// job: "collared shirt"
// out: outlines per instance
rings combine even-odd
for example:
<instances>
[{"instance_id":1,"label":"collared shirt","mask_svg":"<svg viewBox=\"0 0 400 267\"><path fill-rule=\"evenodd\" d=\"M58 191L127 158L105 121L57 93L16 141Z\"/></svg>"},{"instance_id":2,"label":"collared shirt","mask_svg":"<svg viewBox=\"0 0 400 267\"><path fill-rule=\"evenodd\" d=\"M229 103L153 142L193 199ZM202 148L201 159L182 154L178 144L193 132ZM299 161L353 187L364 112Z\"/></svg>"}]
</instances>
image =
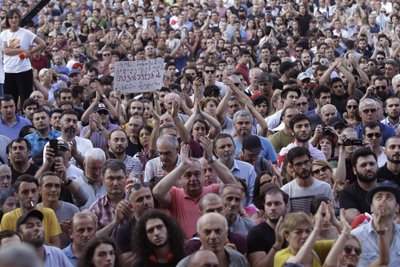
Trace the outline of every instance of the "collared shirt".
<instances>
[{"instance_id":1,"label":"collared shirt","mask_svg":"<svg viewBox=\"0 0 400 267\"><path fill-rule=\"evenodd\" d=\"M398 117L396 122L397 123L393 124L390 122L388 117L384 118L386 119L381 120L381 123L390 127L394 129L395 131L400 124L400 117Z\"/></svg>"},{"instance_id":2,"label":"collared shirt","mask_svg":"<svg viewBox=\"0 0 400 267\"><path fill-rule=\"evenodd\" d=\"M142 165L140 159L139 159L136 157L132 157L128 155L127 154L123 162L126 166L127 173L128 177L131 172L142 175Z\"/></svg>"},{"instance_id":3,"label":"collared shirt","mask_svg":"<svg viewBox=\"0 0 400 267\"><path fill-rule=\"evenodd\" d=\"M38 133L38 131L36 131L32 133L25 136L25 140L26 139L30 142L31 146L31 155L34 155L39 152L42 152L46 143L53 139L57 138L61 136L61 132L54 130L56 129L50 128L50 132L49 133L45 138L41 138Z\"/></svg>"},{"instance_id":4,"label":"collared shirt","mask_svg":"<svg viewBox=\"0 0 400 267\"><path fill-rule=\"evenodd\" d=\"M93 145L93 147L98 148L102 148L100 149L106 150L108 144L108 140L106 140L103 136L100 131L96 131L94 132L93 132L90 138L90 140ZM115 124L109 123L107 127L105 127L106 129L109 133L114 130L119 128L121 127ZM84 137L89 130L89 127L91 126L85 126L82 130L80 134L81 137Z\"/></svg>"},{"instance_id":5,"label":"collared shirt","mask_svg":"<svg viewBox=\"0 0 400 267\"><path fill-rule=\"evenodd\" d=\"M145 167L144 176L144 180L145 182L149 182L153 177L158 176L159 171L160 172L164 172L165 171L163 165L164 165L161 161L159 157L157 157L155 158L150 160L146 163ZM177 160L175 164L175 167L178 166L181 160L180 156L178 154L177 159Z\"/></svg>"},{"instance_id":6,"label":"collared shirt","mask_svg":"<svg viewBox=\"0 0 400 267\"><path fill-rule=\"evenodd\" d=\"M357 266L360 267L369 266L373 261L377 259L379 253L378 248L377 234L373 226L373 219L368 223L359 226L350 232L362 243L362 252ZM400 225L394 223L394 234L392 242L389 249L390 253L388 267L396 267L400 266Z\"/></svg>"},{"instance_id":7,"label":"collared shirt","mask_svg":"<svg viewBox=\"0 0 400 267\"><path fill-rule=\"evenodd\" d=\"M54 267L56 266L59 267L74 267L66 256L59 248L52 246L42 245L44 246L45 256L43 267Z\"/></svg>"},{"instance_id":8,"label":"collared shirt","mask_svg":"<svg viewBox=\"0 0 400 267\"><path fill-rule=\"evenodd\" d=\"M232 175L233 175L242 179L246 181L246 183L248 190L248 195L245 201L245 206L248 206L251 202L252 204L253 196L254 186L256 178L255 167L250 164L246 162L238 160L235 159L233 165L231 169Z\"/></svg>"},{"instance_id":9,"label":"collared shirt","mask_svg":"<svg viewBox=\"0 0 400 267\"><path fill-rule=\"evenodd\" d=\"M89 208L92 204L105 195L106 195L106 192L103 185L97 187L85 176L87 175L83 175L75 180L86 193L86 195L88 199L85 205L81 207L80 206L80 210L84 210Z\"/></svg>"},{"instance_id":10,"label":"collared shirt","mask_svg":"<svg viewBox=\"0 0 400 267\"><path fill-rule=\"evenodd\" d=\"M31 122L28 120L20 116L16 115L16 121L11 127L10 125L5 123L3 120L2 116L0 116L0 135L3 135L13 140L17 138L18 138L20 131L24 126L31 125Z\"/></svg>"},{"instance_id":11,"label":"collared shirt","mask_svg":"<svg viewBox=\"0 0 400 267\"><path fill-rule=\"evenodd\" d=\"M89 210L96 214L96 215L98 219L98 230L99 230L111 223L114 218L115 214L115 209L112 207L107 195L105 195L92 204L92 205Z\"/></svg>"},{"instance_id":12,"label":"collared shirt","mask_svg":"<svg viewBox=\"0 0 400 267\"><path fill-rule=\"evenodd\" d=\"M66 247L61 251L63 251L65 255L73 266L76 267L78 263L78 259L79 260L74 254L72 250L72 243Z\"/></svg>"}]
</instances>

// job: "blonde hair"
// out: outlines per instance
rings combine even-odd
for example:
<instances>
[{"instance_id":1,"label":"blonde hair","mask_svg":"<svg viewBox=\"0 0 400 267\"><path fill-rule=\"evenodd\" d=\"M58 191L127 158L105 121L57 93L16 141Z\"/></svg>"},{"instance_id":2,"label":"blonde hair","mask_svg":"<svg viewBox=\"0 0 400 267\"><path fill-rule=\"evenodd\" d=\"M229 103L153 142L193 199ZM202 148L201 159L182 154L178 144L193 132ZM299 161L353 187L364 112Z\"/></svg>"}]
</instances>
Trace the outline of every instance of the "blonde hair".
<instances>
[{"instance_id":1,"label":"blonde hair","mask_svg":"<svg viewBox=\"0 0 400 267\"><path fill-rule=\"evenodd\" d=\"M282 234L287 234L296 229L296 227L302 224L306 224L307 225L311 228L313 228L313 222L311 217L305 213L303 212L294 212L287 215L286 215L283 223Z\"/></svg>"}]
</instances>

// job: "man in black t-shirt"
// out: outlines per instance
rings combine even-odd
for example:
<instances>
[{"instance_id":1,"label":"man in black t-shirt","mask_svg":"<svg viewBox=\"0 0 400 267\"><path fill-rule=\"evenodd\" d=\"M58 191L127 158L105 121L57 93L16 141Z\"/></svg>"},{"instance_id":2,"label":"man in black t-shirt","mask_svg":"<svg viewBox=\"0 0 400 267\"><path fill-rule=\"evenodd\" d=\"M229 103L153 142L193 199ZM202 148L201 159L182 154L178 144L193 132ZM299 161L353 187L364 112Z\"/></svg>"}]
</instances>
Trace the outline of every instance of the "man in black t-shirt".
<instances>
[{"instance_id":1,"label":"man in black t-shirt","mask_svg":"<svg viewBox=\"0 0 400 267\"><path fill-rule=\"evenodd\" d=\"M357 177L356 181L350 186L341 191L340 190L339 199L340 207L346 209L346 218L349 222L353 222L358 215L366 212L370 213L370 204L366 197L369 190L375 187L377 182L377 173L378 169L377 158L374 152L373 152L368 148L359 148L353 155L351 163L353 170Z\"/></svg>"},{"instance_id":2,"label":"man in black t-shirt","mask_svg":"<svg viewBox=\"0 0 400 267\"><path fill-rule=\"evenodd\" d=\"M266 192L265 197L264 209L265 213L265 220L250 230L247 237L248 257L250 265L254 267L269 266L273 266L274 258L275 253L281 249L284 244L283 236L280 236L280 226L286 213L289 212L289 207L288 202L289 198L287 194L277 187L272 187Z\"/></svg>"},{"instance_id":3,"label":"man in black t-shirt","mask_svg":"<svg viewBox=\"0 0 400 267\"><path fill-rule=\"evenodd\" d=\"M386 180L390 180L400 186L400 136L394 136L389 138L386 142L385 147L385 153L387 157L387 162L383 167L379 168L377 176L380 183Z\"/></svg>"}]
</instances>

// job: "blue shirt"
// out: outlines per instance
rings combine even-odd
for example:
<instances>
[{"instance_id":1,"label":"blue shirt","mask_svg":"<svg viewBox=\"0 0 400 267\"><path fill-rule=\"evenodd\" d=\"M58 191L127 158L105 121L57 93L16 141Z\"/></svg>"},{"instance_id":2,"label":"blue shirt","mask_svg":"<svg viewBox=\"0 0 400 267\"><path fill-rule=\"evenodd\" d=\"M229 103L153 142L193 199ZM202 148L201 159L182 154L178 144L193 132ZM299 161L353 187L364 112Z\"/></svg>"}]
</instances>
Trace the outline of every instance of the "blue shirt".
<instances>
[{"instance_id":1,"label":"blue shirt","mask_svg":"<svg viewBox=\"0 0 400 267\"><path fill-rule=\"evenodd\" d=\"M31 154L32 156L43 150L45 145L52 139L55 139L61 136L61 132L57 131L52 128L50 128L50 132L47 137L43 138L40 137L37 131L34 132L25 136L25 140L26 139L30 142L31 146Z\"/></svg>"},{"instance_id":2,"label":"blue shirt","mask_svg":"<svg viewBox=\"0 0 400 267\"><path fill-rule=\"evenodd\" d=\"M382 135L381 146L385 146L386 141L391 137L396 135L396 133L394 129L380 122L377 123L379 123L382 130ZM355 126L355 128L358 134L358 138L362 139L364 138L363 133L363 126L361 123Z\"/></svg>"},{"instance_id":3,"label":"blue shirt","mask_svg":"<svg viewBox=\"0 0 400 267\"><path fill-rule=\"evenodd\" d=\"M3 119L1 115L0 118L0 135L3 135L13 140L17 138L18 138L20 131L24 126L31 125L31 122L28 120L20 116L16 115L16 122L11 126L3 122Z\"/></svg>"},{"instance_id":4,"label":"blue shirt","mask_svg":"<svg viewBox=\"0 0 400 267\"><path fill-rule=\"evenodd\" d=\"M68 259L65 255L59 248L51 246L43 245L44 246L45 254L45 258L43 266L46 267L56 267L54 266L61 267L73 267L69 260Z\"/></svg>"},{"instance_id":5,"label":"blue shirt","mask_svg":"<svg viewBox=\"0 0 400 267\"><path fill-rule=\"evenodd\" d=\"M373 224L373 219L370 222L359 226L350 232L361 242L362 246L362 252L357 266L360 267L369 266L373 261L377 259L378 255L378 246L377 235L372 224ZM390 245L390 259L388 267L396 267L400 266L400 225L394 223L394 234L392 242Z\"/></svg>"},{"instance_id":6,"label":"blue shirt","mask_svg":"<svg viewBox=\"0 0 400 267\"><path fill-rule=\"evenodd\" d=\"M265 159L270 160L274 163L277 162L277 155L274 148L268 139L264 137L257 135L259 138L260 139L263 150L261 151L259 156L262 157L267 158ZM236 147L235 152L235 158L238 158L242 149L242 142L237 139L235 136L234 141Z\"/></svg>"},{"instance_id":7,"label":"blue shirt","mask_svg":"<svg viewBox=\"0 0 400 267\"><path fill-rule=\"evenodd\" d=\"M72 250L72 243L66 247L61 251L63 251L65 255L73 266L76 267L78 263L78 259L79 260L74 254Z\"/></svg>"},{"instance_id":8,"label":"blue shirt","mask_svg":"<svg viewBox=\"0 0 400 267\"><path fill-rule=\"evenodd\" d=\"M254 185L256 178L255 167L250 164L246 162L238 160L235 159L232 167L231 170L233 176L238 177L246 181L246 183L248 190L248 195L246 199L245 200L245 206L247 206L252 203L253 197Z\"/></svg>"}]
</instances>

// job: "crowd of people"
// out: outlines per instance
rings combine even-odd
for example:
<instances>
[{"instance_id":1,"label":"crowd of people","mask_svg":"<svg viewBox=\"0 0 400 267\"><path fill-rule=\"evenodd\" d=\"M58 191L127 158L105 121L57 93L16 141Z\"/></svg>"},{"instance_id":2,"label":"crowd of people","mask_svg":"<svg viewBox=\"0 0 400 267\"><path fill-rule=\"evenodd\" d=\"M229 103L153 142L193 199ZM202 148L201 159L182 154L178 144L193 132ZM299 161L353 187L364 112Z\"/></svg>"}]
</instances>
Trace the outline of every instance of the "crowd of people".
<instances>
[{"instance_id":1,"label":"crowd of people","mask_svg":"<svg viewBox=\"0 0 400 267\"><path fill-rule=\"evenodd\" d=\"M23 17L36 3L31 0L16 1L4 0L0 7L0 200L0 266L31 267L117 267L168 266L335 267L400 266L400 19L400 3L388 0L313 0L164 0L111 1L81 0L50 1L27 25L21 23ZM163 86L152 93L137 87L133 93L123 93L114 86L115 63L119 61L143 61L164 58Z\"/></svg>"}]
</instances>

